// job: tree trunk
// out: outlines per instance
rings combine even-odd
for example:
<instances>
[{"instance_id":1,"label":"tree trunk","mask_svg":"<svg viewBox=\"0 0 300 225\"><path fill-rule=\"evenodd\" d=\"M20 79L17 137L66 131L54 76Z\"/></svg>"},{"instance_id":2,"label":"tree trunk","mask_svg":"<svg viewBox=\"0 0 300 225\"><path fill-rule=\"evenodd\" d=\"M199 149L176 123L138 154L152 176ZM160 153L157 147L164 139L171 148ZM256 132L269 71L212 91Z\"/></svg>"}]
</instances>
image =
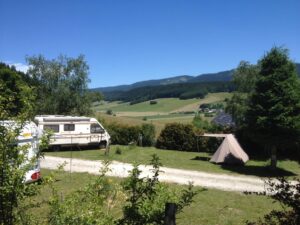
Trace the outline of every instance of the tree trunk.
<instances>
[{"instance_id":1,"label":"tree trunk","mask_svg":"<svg viewBox=\"0 0 300 225\"><path fill-rule=\"evenodd\" d=\"M276 146L272 146L271 151L271 166L270 164L271 170L276 170L277 166L277 151Z\"/></svg>"}]
</instances>

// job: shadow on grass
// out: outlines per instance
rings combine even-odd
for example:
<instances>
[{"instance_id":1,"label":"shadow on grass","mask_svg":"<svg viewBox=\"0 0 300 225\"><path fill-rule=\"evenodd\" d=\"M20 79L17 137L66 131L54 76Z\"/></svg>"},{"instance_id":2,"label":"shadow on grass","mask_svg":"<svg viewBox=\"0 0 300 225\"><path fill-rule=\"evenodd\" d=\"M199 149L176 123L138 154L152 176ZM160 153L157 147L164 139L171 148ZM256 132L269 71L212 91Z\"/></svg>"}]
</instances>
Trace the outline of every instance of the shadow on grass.
<instances>
[{"instance_id":1,"label":"shadow on grass","mask_svg":"<svg viewBox=\"0 0 300 225\"><path fill-rule=\"evenodd\" d=\"M277 168L276 170L271 170L270 167L266 166L246 165L228 165L222 164L224 165L220 165L222 169L227 170L244 175L250 175L262 177L277 177L286 176L284 177L292 176L296 176L296 174L292 172L281 168Z\"/></svg>"},{"instance_id":2,"label":"shadow on grass","mask_svg":"<svg viewBox=\"0 0 300 225\"><path fill-rule=\"evenodd\" d=\"M196 160L205 161L209 161L211 157L209 156L197 156L191 159L192 160Z\"/></svg>"}]
</instances>

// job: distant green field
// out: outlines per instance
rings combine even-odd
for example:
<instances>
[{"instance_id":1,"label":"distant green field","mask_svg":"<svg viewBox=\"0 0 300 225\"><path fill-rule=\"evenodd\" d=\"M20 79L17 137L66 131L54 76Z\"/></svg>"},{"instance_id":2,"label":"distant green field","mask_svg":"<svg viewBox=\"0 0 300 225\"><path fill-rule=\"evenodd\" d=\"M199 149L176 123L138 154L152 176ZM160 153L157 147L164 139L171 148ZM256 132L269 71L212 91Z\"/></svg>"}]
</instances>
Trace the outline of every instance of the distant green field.
<instances>
[{"instance_id":1,"label":"distant green field","mask_svg":"<svg viewBox=\"0 0 300 225\"><path fill-rule=\"evenodd\" d=\"M128 103L119 103L121 104L111 106L112 104L113 103L108 104L106 109L110 109L114 112L125 112L123 111L130 112L170 112L179 108L183 106L198 102L199 102L199 99L195 99L181 100L177 98L164 98L162 99L156 99L157 103L157 104L152 105L151 106L149 101L144 102L132 105ZM103 109L105 109L105 106L103 106ZM99 107L100 111L101 107Z\"/></svg>"},{"instance_id":2,"label":"distant green field","mask_svg":"<svg viewBox=\"0 0 300 225\"><path fill-rule=\"evenodd\" d=\"M143 113L152 112L162 113L181 112L194 111L198 110L200 104L206 103L210 103L223 102L225 98L228 98L233 94L229 93L223 92L221 93L211 93L207 95L204 99L200 99L192 98L194 99L181 100L177 98L169 98L155 99L157 102L157 104L150 105L150 101L142 102L137 104L131 105L129 103L115 102L106 103L99 105L95 107L95 111L100 111L104 112L109 109L113 111L114 113L118 114L118 112L128 112L128 116L130 116L130 113L137 112L145 112ZM141 116L140 114L136 116Z\"/></svg>"},{"instance_id":3,"label":"distant green field","mask_svg":"<svg viewBox=\"0 0 300 225\"><path fill-rule=\"evenodd\" d=\"M229 98L233 95L230 93L223 92L219 93L210 93L203 99L195 99L181 100L177 98L170 98L156 99L157 104L151 105L149 101L144 102L132 105L128 103L120 102L105 102L93 108L97 112L96 114L100 119L103 118L106 122L111 123L116 122L121 124L138 125L145 123L152 123L156 128L156 136L158 136L161 130L164 128L165 124L174 122L185 123L191 123L194 117L194 114L185 114L182 112L194 112L198 111L200 104L207 103L215 103L224 102L225 98ZM114 116L110 115L106 115L106 111L110 109L113 112ZM206 120L212 120L212 117L202 117Z\"/></svg>"}]
</instances>

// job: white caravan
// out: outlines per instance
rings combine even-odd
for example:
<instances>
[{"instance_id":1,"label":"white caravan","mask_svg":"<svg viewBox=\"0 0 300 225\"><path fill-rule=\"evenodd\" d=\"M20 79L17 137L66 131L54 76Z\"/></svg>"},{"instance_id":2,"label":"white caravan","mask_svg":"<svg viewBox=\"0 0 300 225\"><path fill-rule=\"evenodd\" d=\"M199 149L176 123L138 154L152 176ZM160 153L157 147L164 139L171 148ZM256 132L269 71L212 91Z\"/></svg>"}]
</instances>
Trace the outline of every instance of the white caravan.
<instances>
[{"instance_id":1,"label":"white caravan","mask_svg":"<svg viewBox=\"0 0 300 225\"><path fill-rule=\"evenodd\" d=\"M35 117L35 122L40 130L52 130L53 134L50 139L50 145L54 150L58 150L64 146L75 146L92 145L96 145L102 147L108 148L110 143L110 136L100 123L94 118L86 117L71 116L53 115L40 115Z\"/></svg>"},{"instance_id":2,"label":"white caravan","mask_svg":"<svg viewBox=\"0 0 300 225\"><path fill-rule=\"evenodd\" d=\"M26 160L23 165L24 166L30 166L29 170L26 172L24 180L25 183L30 183L38 180L41 178L40 169L40 161L37 157L37 154L39 150L39 143L40 133L35 123L31 122L27 122L24 126L20 132L19 136L17 138L17 144L18 146L22 146L26 145L28 147L27 150L27 155ZM0 124L5 127L13 129L17 126L16 122L12 121L1 121Z\"/></svg>"}]
</instances>

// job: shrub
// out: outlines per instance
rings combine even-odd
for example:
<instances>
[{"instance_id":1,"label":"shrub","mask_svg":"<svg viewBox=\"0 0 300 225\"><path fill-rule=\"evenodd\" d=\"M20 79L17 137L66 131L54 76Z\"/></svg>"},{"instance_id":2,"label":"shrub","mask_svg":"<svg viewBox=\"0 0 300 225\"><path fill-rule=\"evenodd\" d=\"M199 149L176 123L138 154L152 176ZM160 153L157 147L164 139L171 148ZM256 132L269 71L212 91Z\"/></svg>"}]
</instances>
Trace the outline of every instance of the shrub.
<instances>
[{"instance_id":1,"label":"shrub","mask_svg":"<svg viewBox=\"0 0 300 225\"><path fill-rule=\"evenodd\" d=\"M187 151L196 151L197 149L197 143L195 131L192 125L188 124L172 123L171 124L167 124L161 133L157 140L156 146L159 148L165 149Z\"/></svg>"},{"instance_id":2,"label":"shrub","mask_svg":"<svg viewBox=\"0 0 300 225\"><path fill-rule=\"evenodd\" d=\"M112 144L128 145L131 142L137 142L139 134L140 134L140 129L138 126L120 125L122 124L112 123L111 124L107 124L107 126L106 127L111 137L111 140Z\"/></svg>"},{"instance_id":3,"label":"shrub","mask_svg":"<svg viewBox=\"0 0 300 225\"><path fill-rule=\"evenodd\" d=\"M155 140L155 129L154 125L150 124L144 124L141 126L135 126L123 125L115 123L110 123L112 124L107 124L106 127L108 131L111 136L111 140L112 144L128 145L128 144L133 142L138 143L139 139L139 136L142 135L142 145L145 146L151 146L154 144Z\"/></svg>"},{"instance_id":4,"label":"shrub","mask_svg":"<svg viewBox=\"0 0 300 225\"><path fill-rule=\"evenodd\" d=\"M257 222L247 222L247 225L296 225L300 224L300 181L299 179L293 184L284 178L278 178L279 182L271 180L271 179L266 182L267 187L267 192L261 193L255 193L261 195L267 195L267 193L271 193L270 197L276 202L280 203L282 207L282 211L276 210L272 210L269 214L265 215L263 219L261 219Z\"/></svg>"},{"instance_id":5,"label":"shrub","mask_svg":"<svg viewBox=\"0 0 300 225\"><path fill-rule=\"evenodd\" d=\"M194 197L197 193L190 184L188 188L178 193L171 191L167 185L159 182L158 178L161 164L157 155L153 155L151 161L153 176L149 177L141 177L141 172L136 165L130 173L130 175L125 181L122 186L127 196L125 204L123 208L123 217L117 223L121 225L125 224L136 225L147 225L153 224L160 225L164 225L165 205L168 202L173 202L177 204L177 213L181 212L183 208L191 204Z\"/></svg>"},{"instance_id":6,"label":"shrub","mask_svg":"<svg viewBox=\"0 0 300 225\"><path fill-rule=\"evenodd\" d=\"M110 109L109 108L106 112L107 115L113 115L113 111Z\"/></svg>"},{"instance_id":7,"label":"shrub","mask_svg":"<svg viewBox=\"0 0 300 225\"><path fill-rule=\"evenodd\" d=\"M151 100L150 103L150 105L153 105L159 103L155 100Z\"/></svg>"},{"instance_id":8,"label":"shrub","mask_svg":"<svg viewBox=\"0 0 300 225\"><path fill-rule=\"evenodd\" d=\"M120 147L117 147L115 153L116 154L117 154L121 155L122 153L122 151Z\"/></svg>"},{"instance_id":9,"label":"shrub","mask_svg":"<svg viewBox=\"0 0 300 225\"><path fill-rule=\"evenodd\" d=\"M107 162L102 170L101 168L100 174L96 179L87 184L84 188L64 196L56 189L54 185L50 186L52 190L52 196L49 201L50 211L48 219L50 225L75 224L88 224L111 225L116 224L112 213L117 205L116 202L119 202L123 195L119 190L118 186L111 182L111 180L105 174L109 171Z\"/></svg>"},{"instance_id":10,"label":"shrub","mask_svg":"<svg viewBox=\"0 0 300 225\"><path fill-rule=\"evenodd\" d=\"M145 146L153 146L155 142L155 128L153 124L142 124L141 128L142 140L142 145Z\"/></svg>"}]
</instances>

